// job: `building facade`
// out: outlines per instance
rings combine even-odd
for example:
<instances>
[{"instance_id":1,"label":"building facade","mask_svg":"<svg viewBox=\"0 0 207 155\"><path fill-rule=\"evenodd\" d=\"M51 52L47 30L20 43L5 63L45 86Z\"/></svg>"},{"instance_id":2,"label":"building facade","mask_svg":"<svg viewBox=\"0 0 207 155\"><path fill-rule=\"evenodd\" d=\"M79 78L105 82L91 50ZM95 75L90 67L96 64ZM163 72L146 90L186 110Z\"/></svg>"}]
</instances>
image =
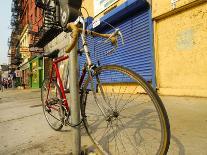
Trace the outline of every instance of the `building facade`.
<instances>
[{"instance_id":1,"label":"building facade","mask_svg":"<svg viewBox=\"0 0 207 155\"><path fill-rule=\"evenodd\" d=\"M157 87L160 94L167 95L194 96L198 96L207 97L207 52L206 54L207 45L205 44L207 40L206 35L207 37L206 25L207 27L207 17L206 13L207 9L207 2L200 0L186 0L170 1L157 0L152 2L152 13L154 25L154 44L156 59L156 75Z\"/></svg>"},{"instance_id":2,"label":"building facade","mask_svg":"<svg viewBox=\"0 0 207 155\"><path fill-rule=\"evenodd\" d=\"M12 3L12 11L15 16L13 16L14 21L13 24L14 25L13 32L17 31L19 33L15 35L11 35L11 39L14 43L15 40L17 42L11 46L10 45L11 60L12 62L12 55L16 61L14 69L15 70L20 70L21 72L20 76L21 74L19 85L25 87L23 88L28 88L32 87L33 88L32 76L36 74L32 73L31 67L32 63L31 60L33 60L38 54L38 52L44 52L42 51L31 51L30 48L34 46L34 41L38 40L39 34L38 33L43 25L43 18L42 11L40 8L36 7L35 0L13 0Z\"/></svg>"},{"instance_id":3,"label":"building facade","mask_svg":"<svg viewBox=\"0 0 207 155\"><path fill-rule=\"evenodd\" d=\"M23 0L21 1L22 5L22 9L24 10L20 19L21 24L24 29L21 36L20 45L21 45L20 52L22 56L23 62L21 65L20 69L22 70L22 82L25 87L38 88L41 86L41 82L43 77L42 70L42 66L41 59L37 58L38 53L33 52L35 51L30 51L30 47L34 46L35 41L39 38L38 33L43 25L43 19L42 10L36 6L35 1L36 0Z\"/></svg>"},{"instance_id":4,"label":"building facade","mask_svg":"<svg viewBox=\"0 0 207 155\"><path fill-rule=\"evenodd\" d=\"M144 1L130 0L84 0L82 5L87 11L82 8L82 12L85 18L93 19L92 23L87 28L103 33L110 33L114 30L109 24L119 28L122 32L125 39L125 46L120 45L116 52L109 56L105 55L106 51L111 49L110 45L104 44L100 44L101 38L87 37L89 43L92 59L99 62L101 65L108 64L116 64L125 66L129 68L142 76L156 88L160 94L169 95L207 96L207 72L206 68L207 62L207 56L205 52L207 47L204 43L206 40L206 32L207 19L206 14L207 2L200 0L168 0L164 1L160 0L152 1L148 0ZM70 34L62 32L55 27L46 33L54 38L48 40L44 38L39 38L38 34L43 26L44 18L41 9L37 8L34 0L13 0L13 3L19 11L15 16L20 23L14 26L14 29L19 31L12 31L9 54L11 57L11 66L15 64L16 60L22 60L17 65L22 72L22 83L27 87L37 88L41 86L41 81L49 76L49 69L51 66L51 60L41 57L36 54L31 52L29 47L33 46L34 42L47 52L51 52L57 49L60 50L59 56L64 54L70 39ZM67 79L65 72L68 67L68 60L59 65L62 75ZM86 59L83 55L79 60L81 68ZM81 48L81 39L78 46ZM55 33L52 36L51 32Z\"/></svg>"},{"instance_id":5,"label":"building facade","mask_svg":"<svg viewBox=\"0 0 207 155\"><path fill-rule=\"evenodd\" d=\"M89 28L105 33L109 33L113 31L111 28L107 28L107 24L103 24L104 20L116 27L119 27L127 40L125 46L118 49L118 52L109 57L104 56L106 45L102 46L97 44L98 39L88 38L91 43L90 47L93 54L96 50L99 52L96 56L102 64L107 64L114 63L126 66L143 76L148 81L152 82L153 86L157 89L160 94L164 95L197 96L207 97L207 71L206 64L207 66L206 43L206 29L207 19L206 14L207 2L200 0L170 0L164 1L160 0L144 1L151 5L151 7L138 1L128 0L110 1L110 3L107 1L94 1L92 0L87 2L94 5L85 5L88 7L89 13L94 18L95 24ZM80 62L84 62L85 58L80 58ZM126 58L126 54L131 56ZM130 50L130 54L126 52Z\"/></svg>"}]
</instances>

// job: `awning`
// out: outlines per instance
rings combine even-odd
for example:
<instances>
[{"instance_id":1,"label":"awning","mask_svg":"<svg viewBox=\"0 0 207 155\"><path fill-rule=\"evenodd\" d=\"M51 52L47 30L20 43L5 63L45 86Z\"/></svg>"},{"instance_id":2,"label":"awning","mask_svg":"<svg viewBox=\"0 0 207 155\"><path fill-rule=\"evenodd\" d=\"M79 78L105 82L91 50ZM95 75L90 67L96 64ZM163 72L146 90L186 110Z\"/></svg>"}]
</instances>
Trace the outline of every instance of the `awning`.
<instances>
[{"instance_id":1,"label":"awning","mask_svg":"<svg viewBox=\"0 0 207 155\"><path fill-rule=\"evenodd\" d=\"M123 20L123 18L125 18L129 16L133 13L139 11L137 10L142 10L144 8L149 7L149 3L145 0L128 0L122 4L111 11L99 19L100 21L100 25L98 25L94 28L93 27L93 23L89 25L88 29L95 29L97 31L98 31L103 28L107 25L105 22L112 24L117 22L121 20Z\"/></svg>"}]
</instances>

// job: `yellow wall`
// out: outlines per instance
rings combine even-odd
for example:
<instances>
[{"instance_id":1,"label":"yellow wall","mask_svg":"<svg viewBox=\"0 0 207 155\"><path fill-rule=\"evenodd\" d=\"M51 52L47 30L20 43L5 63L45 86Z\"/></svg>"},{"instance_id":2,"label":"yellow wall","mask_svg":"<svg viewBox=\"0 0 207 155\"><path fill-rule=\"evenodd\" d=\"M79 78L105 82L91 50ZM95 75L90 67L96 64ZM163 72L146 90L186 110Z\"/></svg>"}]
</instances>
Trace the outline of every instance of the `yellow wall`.
<instances>
[{"instance_id":1,"label":"yellow wall","mask_svg":"<svg viewBox=\"0 0 207 155\"><path fill-rule=\"evenodd\" d=\"M100 18L105 15L104 14L104 13L109 11L113 8L118 6L125 2L127 0L119 0L108 8L97 15L95 17L94 12L94 0L84 0L82 4L82 6L86 8L90 16L96 18ZM82 9L82 10L84 17L88 17L87 16L86 12Z\"/></svg>"},{"instance_id":2,"label":"yellow wall","mask_svg":"<svg viewBox=\"0 0 207 155\"><path fill-rule=\"evenodd\" d=\"M152 17L154 18L164 14L173 10L171 2L171 0L152 0ZM176 9L178 9L184 6L190 5L194 3L200 3L206 1L204 0L178 0L176 3Z\"/></svg>"},{"instance_id":3,"label":"yellow wall","mask_svg":"<svg viewBox=\"0 0 207 155\"><path fill-rule=\"evenodd\" d=\"M141 86L136 83L112 83L112 84L110 83L108 84L102 84L104 91L110 93L123 93L130 94L145 93L145 91Z\"/></svg>"},{"instance_id":4,"label":"yellow wall","mask_svg":"<svg viewBox=\"0 0 207 155\"><path fill-rule=\"evenodd\" d=\"M127 0L119 0L106 9L98 14L98 15L95 16L95 18L100 18L106 14L106 13L110 11L114 8L118 7L119 6Z\"/></svg>"},{"instance_id":5,"label":"yellow wall","mask_svg":"<svg viewBox=\"0 0 207 155\"><path fill-rule=\"evenodd\" d=\"M89 16L93 17L94 15L94 11L93 6L94 8L94 2L93 1L95 0L83 0L82 5L82 6L86 8L89 14ZM81 9L82 12L85 18L86 16L87 18L87 14L85 10L83 9Z\"/></svg>"},{"instance_id":6,"label":"yellow wall","mask_svg":"<svg viewBox=\"0 0 207 155\"><path fill-rule=\"evenodd\" d=\"M157 71L156 71L158 87L161 94L172 95L207 96L207 12L207 3L198 6L176 14L161 20L155 22L155 45L156 65Z\"/></svg>"}]
</instances>

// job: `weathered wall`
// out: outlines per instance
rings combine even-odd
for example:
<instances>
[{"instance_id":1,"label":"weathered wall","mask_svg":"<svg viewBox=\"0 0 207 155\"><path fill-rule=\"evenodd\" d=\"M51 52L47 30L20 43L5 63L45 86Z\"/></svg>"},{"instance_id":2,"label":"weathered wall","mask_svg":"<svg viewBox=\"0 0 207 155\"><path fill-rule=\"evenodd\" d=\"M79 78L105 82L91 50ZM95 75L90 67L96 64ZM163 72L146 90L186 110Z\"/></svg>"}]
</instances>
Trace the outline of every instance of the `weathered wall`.
<instances>
[{"instance_id":1,"label":"weathered wall","mask_svg":"<svg viewBox=\"0 0 207 155\"><path fill-rule=\"evenodd\" d=\"M36 7L35 2L34 0L21 0L22 6L22 11L23 11L21 16L20 19L21 26L24 28L27 24L30 24L32 31L37 32L38 32L38 28L42 26L43 21L42 12L40 8Z\"/></svg>"},{"instance_id":2,"label":"weathered wall","mask_svg":"<svg viewBox=\"0 0 207 155\"><path fill-rule=\"evenodd\" d=\"M171 2L172 0L152 0L152 17L154 18L164 14L173 10L173 6ZM202 1L206 1L204 0L177 0L178 1L174 4L176 4L175 7L177 9L181 7L189 5L193 3L200 3ZM176 0L174 0L175 2Z\"/></svg>"},{"instance_id":3,"label":"weathered wall","mask_svg":"<svg viewBox=\"0 0 207 155\"><path fill-rule=\"evenodd\" d=\"M28 33L28 26L29 25L25 26L21 34L20 39L20 52L23 60L22 64L26 63L30 57L31 55L30 51L29 53L29 47L28 49L29 45L29 39L30 35Z\"/></svg>"},{"instance_id":4,"label":"weathered wall","mask_svg":"<svg viewBox=\"0 0 207 155\"><path fill-rule=\"evenodd\" d=\"M94 15L94 8L93 10L94 6L94 2L93 1L95 0L83 0L82 5L83 7L87 9L89 16L93 17ZM87 14L85 10L83 9L81 9L82 13L83 13L84 17L87 17Z\"/></svg>"},{"instance_id":5,"label":"weathered wall","mask_svg":"<svg viewBox=\"0 0 207 155\"><path fill-rule=\"evenodd\" d=\"M160 20L155 22L155 43L156 65L157 85L161 94L172 95L179 95L202 96L207 96L207 44L207 7L207 3L203 4ZM162 1L163 6L167 2ZM188 2L186 0L181 3ZM157 1L161 3L161 0Z\"/></svg>"},{"instance_id":6,"label":"weathered wall","mask_svg":"<svg viewBox=\"0 0 207 155\"><path fill-rule=\"evenodd\" d=\"M118 7L119 6L127 0L119 0L113 4L109 7L101 12L97 15L96 14L95 18L100 18L105 15L105 14L109 12L114 8Z\"/></svg>"}]
</instances>

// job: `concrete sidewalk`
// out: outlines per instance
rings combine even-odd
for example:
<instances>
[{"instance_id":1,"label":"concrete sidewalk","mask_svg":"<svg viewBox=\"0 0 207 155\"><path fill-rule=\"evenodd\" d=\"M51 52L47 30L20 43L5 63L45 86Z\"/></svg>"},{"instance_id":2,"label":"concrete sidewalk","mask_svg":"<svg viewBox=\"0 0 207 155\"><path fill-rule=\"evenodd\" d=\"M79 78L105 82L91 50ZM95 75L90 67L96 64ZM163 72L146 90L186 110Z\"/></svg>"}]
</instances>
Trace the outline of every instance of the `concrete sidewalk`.
<instances>
[{"instance_id":1,"label":"concrete sidewalk","mask_svg":"<svg viewBox=\"0 0 207 155\"><path fill-rule=\"evenodd\" d=\"M183 155L207 155L207 98L181 97L163 96L161 97L166 107L169 116L171 128L171 142L169 154L176 155L174 154Z\"/></svg>"},{"instance_id":2,"label":"concrete sidewalk","mask_svg":"<svg viewBox=\"0 0 207 155\"><path fill-rule=\"evenodd\" d=\"M49 154L68 154L71 150L72 145L71 140L71 131L70 127L64 127L63 132L57 132L52 130L47 123L43 115L40 99L40 90L7 90L0 94L0 154ZM161 97L166 107L170 120L172 137L171 142L170 149L168 153L170 155L207 155L207 98L180 97L162 96ZM91 146L91 142L85 133L83 131L82 144L83 145Z\"/></svg>"},{"instance_id":3,"label":"concrete sidewalk","mask_svg":"<svg viewBox=\"0 0 207 155\"><path fill-rule=\"evenodd\" d=\"M68 154L71 152L72 144L72 133L70 127L64 127L62 131L58 132L51 129L47 123L45 118L43 114L40 97L40 90L36 89L36 90L29 89L23 90L9 89L0 94L0 151L0 155L11 154L26 155L30 154L34 155L39 154L62 154ZM84 130L83 129L82 135L83 133L82 142L82 147L92 145L89 139Z\"/></svg>"}]
</instances>

